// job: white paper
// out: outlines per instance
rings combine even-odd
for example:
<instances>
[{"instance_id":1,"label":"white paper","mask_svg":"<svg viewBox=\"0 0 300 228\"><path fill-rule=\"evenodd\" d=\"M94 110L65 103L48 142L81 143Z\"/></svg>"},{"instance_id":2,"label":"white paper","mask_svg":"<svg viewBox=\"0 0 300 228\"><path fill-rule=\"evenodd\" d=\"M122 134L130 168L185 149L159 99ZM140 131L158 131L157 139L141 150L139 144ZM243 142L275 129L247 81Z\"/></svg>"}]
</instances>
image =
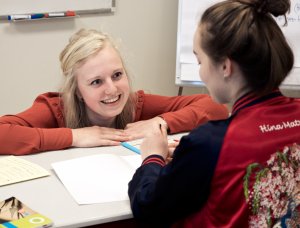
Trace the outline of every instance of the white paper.
<instances>
[{"instance_id":1,"label":"white paper","mask_svg":"<svg viewBox=\"0 0 300 228\"><path fill-rule=\"evenodd\" d=\"M291 9L287 16L288 25L283 27L284 21L284 17L282 16L275 18L278 24L281 28L287 39L293 51L295 60L294 65L294 67L300 67L300 42L299 44L300 36L300 0L292 0L291 3Z\"/></svg>"},{"instance_id":2,"label":"white paper","mask_svg":"<svg viewBox=\"0 0 300 228\"><path fill-rule=\"evenodd\" d=\"M113 154L99 154L53 163L52 165L57 175L66 188L70 193L78 204L84 204L103 203L107 202L128 200L128 184L132 177L135 171L142 163L141 156L139 155L120 156Z\"/></svg>"},{"instance_id":3,"label":"white paper","mask_svg":"<svg viewBox=\"0 0 300 228\"><path fill-rule=\"evenodd\" d=\"M183 81L201 81L199 76L200 66L197 64L181 64L181 74L182 72L181 79Z\"/></svg>"},{"instance_id":4,"label":"white paper","mask_svg":"<svg viewBox=\"0 0 300 228\"><path fill-rule=\"evenodd\" d=\"M220 0L182 0L180 2L178 30L178 45L179 53L178 62L175 64L179 72L175 75L179 76L181 81L197 82L202 80L199 79L199 72L193 69L193 65L197 66L197 62L195 57L193 53L193 36L200 18L203 12L210 6L215 3L220 2ZM284 21L283 17L279 17L275 18L277 22L280 26L293 51L294 55L294 67L296 68L300 67L300 21L300 0L291 0L291 10L289 14L287 14L288 24L286 27L282 27ZM291 74L289 78L286 81L286 83L299 86L299 75Z\"/></svg>"},{"instance_id":5,"label":"white paper","mask_svg":"<svg viewBox=\"0 0 300 228\"><path fill-rule=\"evenodd\" d=\"M293 68L289 75L288 76L284 81L282 84L283 86L288 85L286 86L291 86L300 85L300 68Z\"/></svg>"},{"instance_id":6,"label":"white paper","mask_svg":"<svg viewBox=\"0 0 300 228\"><path fill-rule=\"evenodd\" d=\"M0 161L0 186L25 181L42 177L50 175L50 173L45 169L36 164L30 162L24 159L18 157L12 156L6 156L8 157L1 158Z\"/></svg>"},{"instance_id":7,"label":"white paper","mask_svg":"<svg viewBox=\"0 0 300 228\"><path fill-rule=\"evenodd\" d=\"M213 4L217 2L220 2L220 0L183 0L182 3L181 15L179 15L180 19L181 19L180 23L180 59L180 63L193 63L197 64L197 61L193 53L193 40L194 32L195 32L199 21L202 14L204 10Z\"/></svg>"}]
</instances>

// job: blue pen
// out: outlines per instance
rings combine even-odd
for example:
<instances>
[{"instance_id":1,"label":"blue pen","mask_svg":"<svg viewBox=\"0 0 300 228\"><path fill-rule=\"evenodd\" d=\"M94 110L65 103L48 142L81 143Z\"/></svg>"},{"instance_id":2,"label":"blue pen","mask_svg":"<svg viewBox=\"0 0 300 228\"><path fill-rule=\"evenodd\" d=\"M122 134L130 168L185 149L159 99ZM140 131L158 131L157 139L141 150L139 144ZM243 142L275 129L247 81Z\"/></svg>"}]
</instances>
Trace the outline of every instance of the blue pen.
<instances>
[{"instance_id":1,"label":"blue pen","mask_svg":"<svg viewBox=\"0 0 300 228\"><path fill-rule=\"evenodd\" d=\"M39 19L44 17L46 15L42 14L32 14L31 17L31 19Z\"/></svg>"},{"instance_id":2,"label":"blue pen","mask_svg":"<svg viewBox=\"0 0 300 228\"><path fill-rule=\"evenodd\" d=\"M121 142L121 145L130 150L138 154L141 154L140 150L137 148L133 146L126 142Z\"/></svg>"},{"instance_id":3,"label":"blue pen","mask_svg":"<svg viewBox=\"0 0 300 228\"><path fill-rule=\"evenodd\" d=\"M20 15L22 14L12 15L8 15L8 20L14 21L19 20L24 20L39 19L44 17L45 15L40 13L38 14L24 14Z\"/></svg>"}]
</instances>

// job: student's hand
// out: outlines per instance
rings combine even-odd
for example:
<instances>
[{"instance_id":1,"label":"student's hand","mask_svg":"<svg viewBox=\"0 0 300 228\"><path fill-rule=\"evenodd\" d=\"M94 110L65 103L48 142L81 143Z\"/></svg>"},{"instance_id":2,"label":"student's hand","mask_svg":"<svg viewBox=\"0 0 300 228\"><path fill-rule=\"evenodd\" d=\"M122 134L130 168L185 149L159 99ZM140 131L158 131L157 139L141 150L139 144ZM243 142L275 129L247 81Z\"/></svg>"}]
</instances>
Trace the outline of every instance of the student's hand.
<instances>
[{"instance_id":1,"label":"student's hand","mask_svg":"<svg viewBox=\"0 0 300 228\"><path fill-rule=\"evenodd\" d=\"M120 145L120 142L132 140L132 138L128 136L129 135L123 131L125 130L110 128L95 126L90 127L80 128L76 129L72 129L73 141L72 146L77 147L86 147L107 146Z\"/></svg>"},{"instance_id":2,"label":"student's hand","mask_svg":"<svg viewBox=\"0 0 300 228\"><path fill-rule=\"evenodd\" d=\"M168 143L168 154L166 160L166 162L167 164L171 162L173 158L173 155L174 151L178 145L179 143L179 141L178 140L174 140L174 142L172 139L172 141Z\"/></svg>"},{"instance_id":3,"label":"student's hand","mask_svg":"<svg viewBox=\"0 0 300 228\"><path fill-rule=\"evenodd\" d=\"M144 159L149 156L154 154L161 155L165 160L167 157L169 152L168 147L167 131L165 127L160 127L160 125L156 125L156 127L153 127L152 131L147 134L144 139L140 147L140 149L142 153L142 159Z\"/></svg>"},{"instance_id":4,"label":"student's hand","mask_svg":"<svg viewBox=\"0 0 300 228\"><path fill-rule=\"evenodd\" d=\"M153 118L148 120L140 121L128 124L127 125L125 128L125 132L129 135L134 139L139 139L144 137L155 129L161 124L162 127L167 129L168 128L167 124L164 119L163 119L160 117L155 117Z\"/></svg>"}]
</instances>

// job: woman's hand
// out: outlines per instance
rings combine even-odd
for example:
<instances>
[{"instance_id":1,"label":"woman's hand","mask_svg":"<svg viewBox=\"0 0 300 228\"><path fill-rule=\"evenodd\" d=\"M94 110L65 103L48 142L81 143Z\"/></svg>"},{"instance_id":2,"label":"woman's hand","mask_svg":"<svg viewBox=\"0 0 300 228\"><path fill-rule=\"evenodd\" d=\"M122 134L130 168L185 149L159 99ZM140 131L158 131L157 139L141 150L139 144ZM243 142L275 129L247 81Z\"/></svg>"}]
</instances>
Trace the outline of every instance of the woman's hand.
<instances>
[{"instance_id":1,"label":"woman's hand","mask_svg":"<svg viewBox=\"0 0 300 228\"><path fill-rule=\"evenodd\" d=\"M167 164L172 161L173 157L173 154L175 150L179 143L179 141L177 140L172 140L172 141L168 143L168 155L166 159L166 162Z\"/></svg>"},{"instance_id":2,"label":"woman's hand","mask_svg":"<svg viewBox=\"0 0 300 228\"><path fill-rule=\"evenodd\" d=\"M168 127L167 124L164 119L163 119L160 117L155 117L153 118L148 120L140 121L128 124L127 125L125 128L125 132L133 138L133 140L135 139L139 139L144 137L149 133L150 133L160 125L166 129L167 131Z\"/></svg>"},{"instance_id":3,"label":"woman's hand","mask_svg":"<svg viewBox=\"0 0 300 228\"><path fill-rule=\"evenodd\" d=\"M101 127L97 126L93 126L91 127L87 127L83 128L73 129L72 130L73 139L72 146L77 147L86 147L107 146L120 145L120 142L132 140L132 137L129 137L129 136L124 130L111 128Z\"/></svg>"},{"instance_id":4,"label":"woman's hand","mask_svg":"<svg viewBox=\"0 0 300 228\"><path fill-rule=\"evenodd\" d=\"M167 157L169 152L168 147L167 131L165 126L160 125L154 125L152 130L146 135L144 140L143 141L140 148L142 153L142 158L143 160L147 157L154 154L161 155L165 160Z\"/></svg>"}]
</instances>

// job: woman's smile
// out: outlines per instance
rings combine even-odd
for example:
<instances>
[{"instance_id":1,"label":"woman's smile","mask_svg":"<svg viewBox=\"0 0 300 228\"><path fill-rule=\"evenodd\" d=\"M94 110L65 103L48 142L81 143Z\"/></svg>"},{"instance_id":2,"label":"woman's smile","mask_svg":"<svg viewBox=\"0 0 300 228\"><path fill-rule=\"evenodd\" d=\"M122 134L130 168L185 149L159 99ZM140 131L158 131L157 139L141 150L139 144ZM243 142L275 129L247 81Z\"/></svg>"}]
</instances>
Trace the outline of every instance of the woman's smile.
<instances>
[{"instance_id":1,"label":"woman's smile","mask_svg":"<svg viewBox=\"0 0 300 228\"><path fill-rule=\"evenodd\" d=\"M121 96L121 93L120 95L107 99L101 101L102 103L107 104L111 104L115 103L120 100Z\"/></svg>"}]
</instances>

